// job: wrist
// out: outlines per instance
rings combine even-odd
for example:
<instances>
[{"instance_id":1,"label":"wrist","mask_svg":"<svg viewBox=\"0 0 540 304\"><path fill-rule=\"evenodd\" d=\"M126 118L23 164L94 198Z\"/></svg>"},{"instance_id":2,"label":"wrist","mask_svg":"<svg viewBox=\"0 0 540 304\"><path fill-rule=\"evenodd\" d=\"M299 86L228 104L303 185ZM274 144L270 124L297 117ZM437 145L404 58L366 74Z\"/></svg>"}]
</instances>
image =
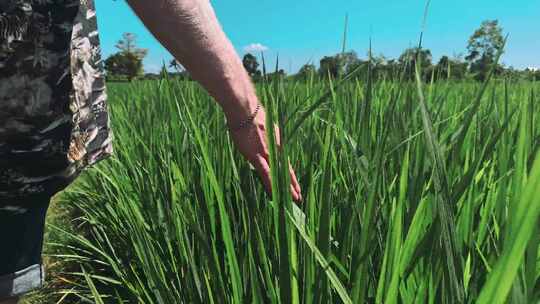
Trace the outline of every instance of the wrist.
<instances>
[{"instance_id":1,"label":"wrist","mask_svg":"<svg viewBox=\"0 0 540 304\"><path fill-rule=\"evenodd\" d=\"M263 105L257 101L256 103L250 104L249 108L255 107L248 112L245 108L241 111L236 113L230 113L226 115L227 121L227 127L230 132L237 132L248 128L258 122L265 118L265 114Z\"/></svg>"},{"instance_id":2,"label":"wrist","mask_svg":"<svg viewBox=\"0 0 540 304\"><path fill-rule=\"evenodd\" d=\"M221 105L227 120L227 124L229 128L233 129L238 126L244 121L249 119L254 116L259 116L260 113L264 113L263 107L255 93L254 92L247 94L243 94L244 96L233 97L223 102Z\"/></svg>"}]
</instances>

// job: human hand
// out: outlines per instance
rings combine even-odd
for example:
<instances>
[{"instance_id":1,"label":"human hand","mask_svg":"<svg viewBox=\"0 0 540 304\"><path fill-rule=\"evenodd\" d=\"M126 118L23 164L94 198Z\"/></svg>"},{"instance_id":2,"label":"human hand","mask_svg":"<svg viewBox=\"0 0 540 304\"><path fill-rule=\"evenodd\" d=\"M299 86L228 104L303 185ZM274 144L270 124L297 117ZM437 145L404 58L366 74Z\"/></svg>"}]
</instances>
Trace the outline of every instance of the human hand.
<instances>
[{"instance_id":1,"label":"human hand","mask_svg":"<svg viewBox=\"0 0 540 304\"><path fill-rule=\"evenodd\" d=\"M236 147L243 156L248 161L253 165L261 179L266 192L271 196L272 190L271 186L270 159L266 129L266 117L264 109L261 107L254 119L253 122L240 130L230 132L231 136ZM300 202L303 200L300 187L293 169L289 161L290 182L291 180L290 189L294 202ZM275 125L276 142L279 152L282 147L279 127Z\"/></svg>"}]
</instances>

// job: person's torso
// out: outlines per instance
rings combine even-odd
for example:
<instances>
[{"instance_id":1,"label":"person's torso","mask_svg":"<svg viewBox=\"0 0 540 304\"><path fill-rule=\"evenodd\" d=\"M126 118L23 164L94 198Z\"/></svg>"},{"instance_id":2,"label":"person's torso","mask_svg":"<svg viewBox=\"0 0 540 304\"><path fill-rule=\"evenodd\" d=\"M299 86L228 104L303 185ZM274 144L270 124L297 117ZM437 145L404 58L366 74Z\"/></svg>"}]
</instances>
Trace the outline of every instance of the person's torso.
<instances>
[{"instance_id":1,"label":"person's torso","mask_svg":"<svg viewBox=\"0 0 540 304\"><path fill-rule=\"evenodd\" d=\"M42 193L55 193L69 184L84 169L111 155L113 135L110 126L94 5L92 0L1 0L0 5L0 198L19 197Z\"/></svg>"}]
</instances>

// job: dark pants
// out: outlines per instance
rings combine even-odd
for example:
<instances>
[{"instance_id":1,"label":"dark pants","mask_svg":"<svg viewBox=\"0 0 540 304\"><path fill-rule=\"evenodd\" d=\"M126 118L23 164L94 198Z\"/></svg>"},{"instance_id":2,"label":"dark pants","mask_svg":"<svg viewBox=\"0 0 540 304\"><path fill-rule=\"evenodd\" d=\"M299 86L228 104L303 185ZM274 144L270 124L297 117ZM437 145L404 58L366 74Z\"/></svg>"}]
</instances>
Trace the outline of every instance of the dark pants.
<instances>
[{"instance_id":1,"label":"dark pants","mask_svg":"<svg viewBox=\"0 0 540 304\"><path fill-rule=\"evenodd\" d=\"M29 202L25 202L12 206L10 205L0 204L0 300L6 298L16 296L20 296L42 285L44 278L41 255L42 251L45 220L50 201L50 196L42 196Z\"/></svg>"}]
</instances>

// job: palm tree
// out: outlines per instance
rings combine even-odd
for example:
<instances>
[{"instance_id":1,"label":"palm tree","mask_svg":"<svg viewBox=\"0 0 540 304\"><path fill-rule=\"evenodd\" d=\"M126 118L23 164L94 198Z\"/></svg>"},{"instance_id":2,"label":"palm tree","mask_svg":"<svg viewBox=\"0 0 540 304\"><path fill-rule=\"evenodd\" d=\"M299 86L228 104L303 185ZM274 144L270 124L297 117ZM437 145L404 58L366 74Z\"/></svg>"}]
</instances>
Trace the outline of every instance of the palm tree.
<instances>
[{"instance_id":1,"label":"palm tree","mask_svg":"<svg viewBox=\"0 0 540 304\"><path fill-rule=\"evenodd\" d=\"M180 63L175 59L172 59L169 64L169 68L173 68L174 69L179 73L183 72L184 70L184 69Z\"/></svg>"}]
</instances>

